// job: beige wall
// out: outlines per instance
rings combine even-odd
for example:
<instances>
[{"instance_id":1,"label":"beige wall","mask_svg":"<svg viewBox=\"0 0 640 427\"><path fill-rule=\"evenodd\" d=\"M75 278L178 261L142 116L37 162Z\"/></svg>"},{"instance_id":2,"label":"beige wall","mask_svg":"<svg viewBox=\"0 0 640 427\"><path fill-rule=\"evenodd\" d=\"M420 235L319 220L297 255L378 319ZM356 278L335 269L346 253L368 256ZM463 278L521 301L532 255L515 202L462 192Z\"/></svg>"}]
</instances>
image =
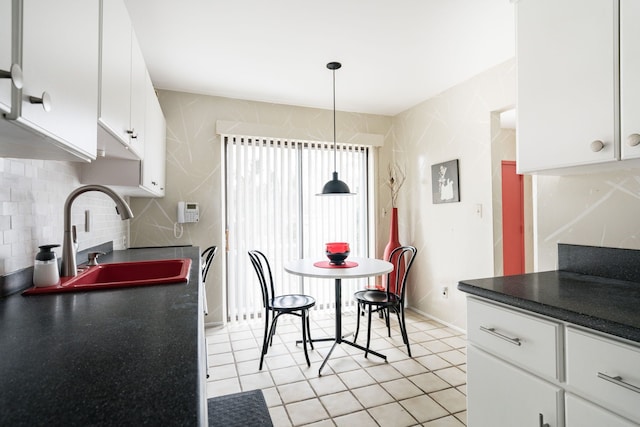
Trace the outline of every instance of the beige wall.
<instances>
[{"instance_id":1,"label":"beige wall","mask_svg":"<svg viewBox=\"0 0 640 427\"><path fill-rule=\"evenodd\" d=\"M408 304L415 309L461 328L466 328L466 305L463 294L454 289L459 280L493 276L502 263L497 260L500 234L495 228L501 226L499 218L492 218L492 199L498 196L498 190L492 188L491 152L495 156L501 149L497 146L507 134L500 134L492 141L490 127L493 112L502 110L515 104L514 60L510 60L394 117L391 144L384 148L386 154L407 165L409 180L399 198L400 242L416 245L419 251L417 263L411 277ZM557 269L557 243L565 243L640 249L640 225L637 220L640 209L640 171L631 170L576 176L534 176L525 178L532 181L532 219L525 219L533 240L533 271ZM432 205L430 169L431 164L456 158L460 160L461 203ZM438 296L441 286L449 286L450 295L447 300ZM483 205L483 218L474 215L476 204ZM382 219L379 232L386 233L388 219ZM493 182L500 177L493 168Z\"/></svg>"},{"instance_id":2,"label":"beige wall","mask_svg":"<svg viewBox=\"0 0 640 427\"><path fill-rule=\"evenodd\" d=\"M466 306L464 295L456 289L458 280L494 276L494 249L492 207L492 163L491 112L503 110L515 104L515 65L512 59L394 117L391 147L385 147L399 163L406 166L407 182L401 191L398 202L400 243L415 245L418 250L417 260L411 274L407 297L409 306L460 328L466 328ZM454 159L459 159L460 203L432 204L431 165ZM449 298L443 299L439 294L443 285L449 287ZM381 221L380 233L384 234L388 226L388 217ZM482 205L482 217L476 216L476 205Z\"/></svg>"},{"instance_id":3,"label":"beige wall","mask_svg":"<svg viewBox=\"0 0 640 427\"><path fill-rule=\"evenodd\" d=\"M566 243L634 249L640 249L640 224L638 220L640 213L640 170L631 170L587 175L557 177L547 176L534 176L534 188L537 194L534 213L536 220L536 267L538 271L552 270L557 268L557 243Z\"/></svg>"},{"instance_id":4,"label":"beige wall","mask_svg":"<svg viewBox=\"0 0 640 427\"><path fill-rule=\"evenodd\" d=\"M216 120L222 120L249 123L281 130L285 134L295 134L300 138L313 140L322 139L331 141L333 137L332 111L297 107L167 91L159 91L159 98L167 123L167 161L166 196L161 199L132 199L132 208L136 217L131 222L131 238L133 246L191 244L204 248L211 245L218 245L219 252L211 268L207 282L209 313L207 323L221 322L224 315L224 278L223 274L224 248L223 228L224 220L222 150L220 139L216 134ZM346 133L363 133L387 135L391 125L391 117L338 112L336 119L338 140ZM200 202L200 222L196 224L185 224L183 237L175 238L173 225L176 220L176 205L179 200Z\"/></svg>"}]
</instances>

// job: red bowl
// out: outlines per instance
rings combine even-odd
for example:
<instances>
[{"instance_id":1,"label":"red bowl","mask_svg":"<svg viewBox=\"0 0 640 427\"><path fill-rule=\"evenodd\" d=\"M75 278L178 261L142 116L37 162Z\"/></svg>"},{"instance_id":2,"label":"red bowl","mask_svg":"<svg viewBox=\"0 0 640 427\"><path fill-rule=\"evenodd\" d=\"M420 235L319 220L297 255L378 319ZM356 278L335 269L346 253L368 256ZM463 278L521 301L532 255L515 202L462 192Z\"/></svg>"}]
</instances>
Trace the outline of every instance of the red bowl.
<instances>
[{"instance_id":1,"label":"red bowl","mask_svg":"<svg viewBox=\"0 0 640 427\"><path fill-rule=\"evenodd\" d=\"M330 243L326 243L326 252L329 253L335 254L340 253L347 253L350 251L349 244L346 242L328 242Z\"/></svg>"}]
</instances>

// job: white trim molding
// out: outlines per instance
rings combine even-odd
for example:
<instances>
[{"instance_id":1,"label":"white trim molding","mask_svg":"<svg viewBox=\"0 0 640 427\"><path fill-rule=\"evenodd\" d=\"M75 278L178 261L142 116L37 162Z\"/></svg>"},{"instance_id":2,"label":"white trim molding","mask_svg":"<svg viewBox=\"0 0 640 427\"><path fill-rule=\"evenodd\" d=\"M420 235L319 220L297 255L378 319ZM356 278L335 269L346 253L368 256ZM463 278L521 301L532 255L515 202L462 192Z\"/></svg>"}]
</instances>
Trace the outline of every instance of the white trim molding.
<instances>
[{"instance_id":1,"label":"white trim molding","mask_svg":"<svg viewBox=\"0 0 640 427\"><path fill-rule=\"evenodd\" d=\"M311 135L309 129L293 128L263 124L221 120L216 120L216 135L234 135L261 138L282 139L295 141L328 142L327 138ZM383 146L384 142L384 135L359 132L345 131L337 131L336 140L337 143L372 146L377 147Z\"/></svg>"}]
</instances>

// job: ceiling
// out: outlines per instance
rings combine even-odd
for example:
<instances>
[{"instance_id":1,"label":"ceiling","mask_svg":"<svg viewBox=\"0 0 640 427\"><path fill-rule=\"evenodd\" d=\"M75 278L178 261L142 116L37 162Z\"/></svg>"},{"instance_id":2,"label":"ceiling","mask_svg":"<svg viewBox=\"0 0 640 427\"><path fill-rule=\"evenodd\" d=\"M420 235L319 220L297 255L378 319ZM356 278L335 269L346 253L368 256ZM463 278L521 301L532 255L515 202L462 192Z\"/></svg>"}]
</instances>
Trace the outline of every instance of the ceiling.
<instances>
[{"instance_id":1,"label":"ceiling","mask_svg":"<svg viewBox=\"0 0 640 427\"><path fill-rule=\"evenodd\" d=\"M342 62L342 68L336 71L336 110L387 115L395 115L515 55L514 5L508 0L188 0L125 0L155 88L249 100L332 109L332 72L325 67L329 61Z\"/></svg>"}]
</instances>

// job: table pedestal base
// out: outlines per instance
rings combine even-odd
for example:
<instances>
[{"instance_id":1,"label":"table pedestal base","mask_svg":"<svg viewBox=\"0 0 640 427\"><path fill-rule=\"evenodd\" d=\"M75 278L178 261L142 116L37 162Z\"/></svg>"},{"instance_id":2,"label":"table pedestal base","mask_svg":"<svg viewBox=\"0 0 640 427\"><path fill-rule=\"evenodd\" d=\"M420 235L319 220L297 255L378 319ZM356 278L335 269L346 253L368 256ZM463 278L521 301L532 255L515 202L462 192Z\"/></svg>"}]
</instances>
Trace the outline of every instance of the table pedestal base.
<instances>
[{"instance_id":1,"label":"table pedestal base","mask_svg":"<svg viewBox=\"0 0 640 427\"><path fill-rule=\"evenodd\" d=\"M335 297L336 301L335 306L336 330L335 335L335 341L325 358L318 371L320 377L323 369L337 344L347 344L366 352L368 351L365 347L359 345L352 341L344 340L342 335L341 306L341 278L335 278ZM368 350L369 353L379 357L386 361L387 357L375 351ZM332 340L334 339L321 339L323 341Z\"/></svg>"}]
</instances>

